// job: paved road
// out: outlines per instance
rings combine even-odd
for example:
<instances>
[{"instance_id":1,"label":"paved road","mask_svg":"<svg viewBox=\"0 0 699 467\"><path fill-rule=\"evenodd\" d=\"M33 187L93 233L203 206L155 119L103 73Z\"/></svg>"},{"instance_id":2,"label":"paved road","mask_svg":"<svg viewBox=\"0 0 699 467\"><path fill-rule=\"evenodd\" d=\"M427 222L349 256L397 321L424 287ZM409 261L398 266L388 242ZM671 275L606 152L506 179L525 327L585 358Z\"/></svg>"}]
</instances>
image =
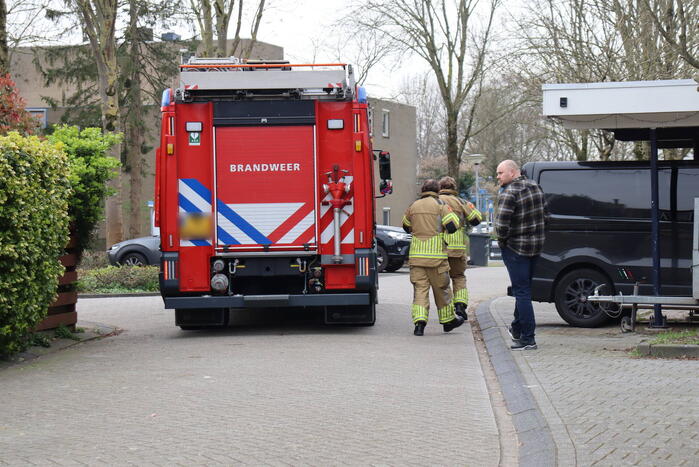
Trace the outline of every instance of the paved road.
<instances>
[{"instance_id":1,"label":"paved road","mask_svg":"<svg viewBox=\"0 0 699 467\"><path fill-rule=\"evenodd\" d=\"M278 312L266 320L254 315L239 321L249 323L220 331L183 332L174 326L174 312L163 309L160 297L138 298L84 299L79 302L80 321L109 323L125 330L120 335L90 342L0 372L0 392L4 401L0 410L0 464L18 465L79 464L151 464L358 465L497 465L500 457L497 428L470 329L466 325L448 334L443 333L433 312L424 338L414 338L408 310L412 295L406 271L382 276L376 327L332 328ZM469 270L473 302L503 294L506 274L502 267Z\"/></svg>"},{"instance_id":2,"label":"paved road","mask_svg":"<svg viewBox=\"0 0 699 467\"><path fill-rule=\"evenodd\" d=\"M639 324L637 334L621 334L617 325L594 329L571 328L560 318L551 304L535 304L538 350L514 353L515 358L553 434L559 465L590 465L699 466L699 360L636 359L630 356L630 351L639 341L650 338ZM509 340L504 329L511 320L514 300L504 296L492 302L490 309L496 321L502 328L503 339Z\"/></svg>"}]
</instances>

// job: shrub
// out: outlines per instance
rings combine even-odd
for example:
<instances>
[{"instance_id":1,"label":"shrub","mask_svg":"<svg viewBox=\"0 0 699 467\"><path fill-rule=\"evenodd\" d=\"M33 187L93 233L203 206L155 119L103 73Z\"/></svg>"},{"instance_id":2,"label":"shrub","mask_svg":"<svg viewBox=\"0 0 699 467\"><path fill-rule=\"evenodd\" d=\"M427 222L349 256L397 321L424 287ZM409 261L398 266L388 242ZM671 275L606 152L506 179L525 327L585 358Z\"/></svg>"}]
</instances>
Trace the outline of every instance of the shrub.
<instances>
[{"instance_id":1,"label":"shrub","mask_svg":"<svg viewBox=\"0 0 699 467\"><path fill-rule=\"evenodd\" d=\"M14 131L5 136L0 136L0 292L0 357L22 350L25 346L30 332L45 316L48 306L55 299L58 280L64 269L58 260L68 240L68 199L70 195L70 185L68 179L68 162L64 153L54 145L34 136L24 137Z\"/></svg>"},{"instance_id":2,"label":"shrub","mask_svg":"<svg viewBox=\"0 0 699 467\"><path fill-rule=\"evenodd\" d=\"M69 200L69 214L77 235L78 257L89 243L90 236L97 223L101 220L103 215L105 198L114 193L107 185L108 181L118 175L116 170L120 165L119 161L108 155L110 149L122 139L121 134L104 133L98 128L86 128L82 130L74 126L61 125L54 128L54 132L48 137L51 142L59 143L68 156L70 163L70 181L74 192Z\"/></svg>"},{"instance_id":3,"label":"shrub","mask_svg":"<svg viewBox=\"0 0 699 467\"><path fill-rule=\"evenodd\" d=\"M137 291L159 291L158 275L159 271L159 266L124 266L120 267L112 266L108 266L102 268L87 270L82 269L79 271L78 292L103 293Z\"/></svg>"},{"instance_id":4,"label":"shrub","mask_svg":"<svg viewBox=\"0 0 699 467\"><path fill-rule=\"evenodd\" d=\"M89 250L84 250L80 262L80 267L85 270L101 268L108 266L109 264L108 256L103 249L99 250L91 250L87 249Z\"/></svg>"},{"instance_id":5,"label":"shrub","mask_svg":"<svg viewBox=\"0 0 699 467\"><path fill-rule=\"evenodd\" d=\"M38 122L30 113L25 110L25 102L19 95L16 89L15 83L11 80L9 74L0 75L0 134L5 134L11 131L16 131L25 135L33 133L38 128Z\"/></svg>"}]
</instances>

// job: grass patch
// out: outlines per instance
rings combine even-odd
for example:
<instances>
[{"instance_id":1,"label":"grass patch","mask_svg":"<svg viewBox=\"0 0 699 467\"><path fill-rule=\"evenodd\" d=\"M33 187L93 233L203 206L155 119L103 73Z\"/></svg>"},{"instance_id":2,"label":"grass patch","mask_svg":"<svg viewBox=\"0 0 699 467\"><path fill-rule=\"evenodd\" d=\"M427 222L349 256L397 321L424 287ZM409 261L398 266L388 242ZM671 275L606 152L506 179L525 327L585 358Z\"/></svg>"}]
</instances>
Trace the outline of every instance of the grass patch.
<instances>
[{"instance_id":1,"label":"grass patch","mask_svg":"<svg viewBox=\"0 0 699 467\"><path fill-rule=\"evenodd\" d=\"M670 344L693 345L699 345L699 330L686 330L684 331L671 331L658 334L650 343L651 345L662 344Z\"/></svg>"},{"instance_id":2,"label":"grass patch","mask_svg":"<svg viewBox=\"0 0 699 467\"><path fill-rule=\"evenodd\" d=\"M61 323L54 331L55 337L65 339L69 339L79 341L80 339L79 337L72 333L70 329Z\"/></svg>"},{"instance_id":3,"label":"grass patch","mask_svg":"<svg viewBox=\"0 0 699 467\"><path fill-rule=\"evenodd\" d=\"M157 292L159 288L158 276L159 272L159 266L123 266L119 267L115 266L107 266L93 269L79 269L77 287L78 292L87 293L123 293L146 292Z\"/></svg>"}]
</instances>

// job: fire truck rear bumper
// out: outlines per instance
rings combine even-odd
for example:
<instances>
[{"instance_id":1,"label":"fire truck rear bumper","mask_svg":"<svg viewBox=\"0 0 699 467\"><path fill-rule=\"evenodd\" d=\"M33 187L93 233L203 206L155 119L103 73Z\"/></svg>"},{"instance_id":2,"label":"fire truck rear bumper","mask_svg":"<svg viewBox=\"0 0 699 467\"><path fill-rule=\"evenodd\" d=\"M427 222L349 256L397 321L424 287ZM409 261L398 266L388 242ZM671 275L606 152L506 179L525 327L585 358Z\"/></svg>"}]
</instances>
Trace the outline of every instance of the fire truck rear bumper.
<instances>
[{"instance_id":1,"label":"fire truck rear bumper","mask_svg":"<svg viewBox=\"0 0 699 467\"><path fill-rule=\"evenodd\" d=\"M305 295L301 294L293 295L245 295L223 296L181 297L164 297L165 309L227 308L285 307L312 307L346 305L369 305L371 301L371 293L352 293L350 294L323 294Z\"/></svg>"}]
</instances>

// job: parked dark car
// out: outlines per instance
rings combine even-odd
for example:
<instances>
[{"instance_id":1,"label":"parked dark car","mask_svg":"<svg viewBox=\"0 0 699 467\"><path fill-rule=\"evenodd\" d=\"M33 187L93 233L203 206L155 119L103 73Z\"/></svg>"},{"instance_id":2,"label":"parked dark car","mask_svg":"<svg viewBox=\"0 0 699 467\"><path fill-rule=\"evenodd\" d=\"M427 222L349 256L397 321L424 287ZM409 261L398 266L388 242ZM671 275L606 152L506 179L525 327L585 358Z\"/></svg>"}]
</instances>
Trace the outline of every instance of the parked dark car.
<instances>
[{"instance_id":1,"label":"parked dark car","mask_svg":"<svg viewBox=\"0 0 699 467\"><path fill-rule=\"evenodd\" d=\"M160 236L147 236L124 241L112 245L107 252L109 260L112 265L130 265L134 266L155 265L159 265L161 253L160 250Z\"/></svg>"},{"instance_id":2,"label":"parked dark car","mask_svg":"<svg viewBox=\"0 0 699 467\"><path fill-rule=\"evenodd\" d=\"M393 272L402 267L407 256L409 248L411 236L398 227L383 225L377 225L376 234L378 253L377 257L379 272ZM111 265L155 265L160 264L160 236L147 236L124 241L113 245L107 252Z\"/></svg>"},{"instance_id":3,"label":"parked dark car","mask_svg":"<svg viewBox=\"0 0 699 467\"><path fill-rule=\"evenodd\" d=\"M598 285L604 284L600 294L631 294L635 283L640 282L639 295L652 295L650 170L647 162L536 162L526 164L522 169L526 175L539 183L545 193L551 215L543 251L534 271L532 297L535 301L554 302L561 317L571 325L583 327L596 327L610 319L605 310L614 311L610 306L588 302L587 298ZM695 161L668 161L659 163L660 249L661 261L661 295L691 296L691 271L694 197L699 197L699 163Z\"/></svg>"},{"instance_id":4,"label":"parked dark car","mask_svg":"<svg viewBox=\"0 0 699 467\"><path fill-rule=\"evenodd\" d=\"M411 235L405 232L402 228L385 225L376 225L376 231L377 253L377 265L379 272L393 272L401 268L407 258L410 244Z\"/></svg>"}]
</instances>

